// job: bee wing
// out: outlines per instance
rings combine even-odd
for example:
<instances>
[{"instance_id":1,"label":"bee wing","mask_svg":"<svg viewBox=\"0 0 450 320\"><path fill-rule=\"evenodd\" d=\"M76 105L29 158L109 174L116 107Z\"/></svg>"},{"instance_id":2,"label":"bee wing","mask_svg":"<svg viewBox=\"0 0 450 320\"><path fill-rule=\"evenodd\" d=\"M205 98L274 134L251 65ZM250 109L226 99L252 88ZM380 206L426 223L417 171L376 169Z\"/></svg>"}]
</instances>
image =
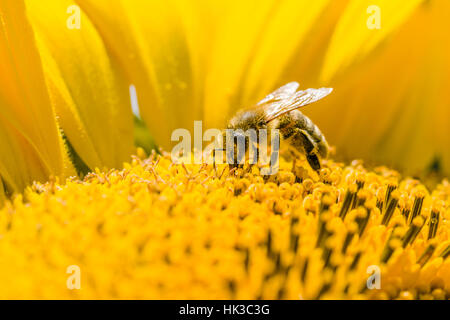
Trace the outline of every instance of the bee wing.
<instances>
[{"instance_id":1,"label":"bee wing","mask_svg":"<svg viewBox=\"0 0 450 320\"><path fill-rule=\"evenodd\" d=\"M299 86L299 83L295 82L291 82L281 87L267 96L256 105L260 105L271 102L280 101L286 99L295 94Z\"/></svg>"},{"instance_id":2,"label":"bee wing","mask_svg":"<svg viewBox=\"0 0 450 320\"><path fill-rule=\"evenodd\" d=\"M265 102L263 107L265 116L265 121L269 122L291 111L320 100L330 94L334 90L331 88L321 88L317 89L309 89L296 92L287 97L283 99L272 99Z\"/></svg>"}]
</instances>

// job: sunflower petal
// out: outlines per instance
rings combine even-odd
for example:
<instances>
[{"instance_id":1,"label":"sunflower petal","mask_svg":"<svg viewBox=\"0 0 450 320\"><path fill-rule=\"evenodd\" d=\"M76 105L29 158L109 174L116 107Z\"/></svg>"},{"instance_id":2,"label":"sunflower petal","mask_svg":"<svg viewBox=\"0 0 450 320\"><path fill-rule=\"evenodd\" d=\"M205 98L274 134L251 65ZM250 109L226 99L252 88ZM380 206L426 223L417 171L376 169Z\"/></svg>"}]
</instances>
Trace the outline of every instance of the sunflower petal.
<instances>
[{"instance_id":1,"label":"sunflower petal","mask_svg":"<svg viewBox=\"0 0 450 320\"><path fill-rule=\"evenodd\" d=\"M323 69L321 75L322 81L328 81L334 77L343 70L353 64L358 62L374 49L404 22L424 0L412 0L408 1L394 0L350 0L349 4L342 15L332 38L325 60ZM380 24L378 29L369 28L370 20L372 16L379 13L379 20Z\"/></svg>"},{"instance_id":2,"label":"sunflower petal","mask_svg":"<svg viewBox=\"0 0 450 320\"><path fill-rule=\"evenodd\" d=\"M0 69L2 73L0 80L0 150L2 154L0 161L0 175L3 180L3 184L11 191L20 191L28 184L35 180L42 180L51 175L63 177L73 172L62 141L46 87L40 58L35 43L32 30L27 20L23 0L5 0L0 3Z\"/></svg>"},{"instance_id":3,"label":"sunflower petal","mask_svg":"<svg viewBox=\"0 0 450 320\"><path fill-rule=\"evenodd\" d=\"M278 3L270 14L270 18L266 21L258 39L257 37L258 42L254 44L253 52L248 54L253 56L248 64L248 68L245 72L245 77L242 81L242 88L245 92L242 98L243 104L251 104L257 99L277 86L282 76L283 71L289 68L289 64L292 59L296 59L301 60L303 57L300 52L295 58L296 49L310 39L316 36L310 32L319 17L330 2L329 0L313 1L304 1L292 0ZM303 80L301 76L297 80L301 81L303 86Z\"/></svg>"},{"instance_id":4,"label":"sunflower petal","mask_svg":"<svg viewBox=\"0 0 450 320\"><path fill-rule=\"evenodd\" d=\"M129 82L135 86L139 103L140 113L156 140L162 146L168 147L172 130L181 127L192 126L192 119L201 119L201 113L200 103L195 103L194 77L191 64L190 47L184 30L180 12L174 1L163 2L157 1L87 0L78 0L77 2L89 16L95 24L117 63L123 70ZM172 116L177 113L177 117Z\"/></svg>"},{"instance_id":5,"label":"sunflower petal","mask_svg":"<svg viewBox=\"0 0 450 320\"><path fill-rule=\"evenodd\" d=\"M133 121L129 98L125 83L120 78L110 60L101 38L87 16L81 13L80 29L67 27L67 20L71 18L71 7L74 2L67 0L58 1L46 0L26 0L28 14L35 30L38 45L44 66L51 96L64 133L79 156L91 169L98 167L121 167L123 162L128 159L133 150Z\"/></svg>"},{"instance_id":6,"label":"sunflower petal","mask_svg":"<svg viewBox=\"0 0 450 320\"><path fill-rule=\"evenodd\" d=\"M317 107L311 109L307 112L321 128L332 144L337 146L340 154L347 157L360 157L369 161L397 167L407 173L419 176L424 174L432 162L438 160L443 173L449 173L450 163L448 155L449 136L449 109L450 97L448 90L450 64L447 58L450 52L450 46L440 40L445 38L449 23L447 17L450 12L450 5L446 2L435 1L420 7L395 32L387 45L381 47L367 56L358 67L343 73L337 78L332 79L330 85L335 88L335 93Z\"/></svg>"}]
</instances>

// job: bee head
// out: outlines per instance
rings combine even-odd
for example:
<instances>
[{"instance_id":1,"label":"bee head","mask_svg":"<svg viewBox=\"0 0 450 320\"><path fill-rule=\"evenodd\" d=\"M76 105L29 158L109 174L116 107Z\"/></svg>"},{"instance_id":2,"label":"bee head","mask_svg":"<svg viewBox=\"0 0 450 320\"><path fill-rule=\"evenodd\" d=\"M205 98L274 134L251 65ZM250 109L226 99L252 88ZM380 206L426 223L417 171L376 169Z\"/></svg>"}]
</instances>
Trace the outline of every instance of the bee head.
<instances>
[{"instance_id":1,"label":"bee head","mask_svg":"<svg viewBox=\"0 0 450 320\"><path fill-rule=\"evenodd\" d=\"M228 125L228 129L233 129L237 130L240 129L246 131L250 129L255 129L255 130L267 128L267 126L263 116L262 116L260 111L256 111L252 110L253 111L241 111L234 117L230 120Z\"/></svg>"}]
</instances>

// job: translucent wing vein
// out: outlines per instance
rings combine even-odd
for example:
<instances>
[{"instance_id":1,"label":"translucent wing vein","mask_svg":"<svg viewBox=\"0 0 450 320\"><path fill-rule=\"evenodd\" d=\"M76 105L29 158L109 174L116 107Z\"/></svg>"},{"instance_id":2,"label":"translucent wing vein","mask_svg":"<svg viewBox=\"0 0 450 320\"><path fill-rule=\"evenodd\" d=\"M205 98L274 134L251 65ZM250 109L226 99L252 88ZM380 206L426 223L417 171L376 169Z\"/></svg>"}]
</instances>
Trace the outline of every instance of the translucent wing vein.
<instances>
[{"instance_id":1,"label":"translucent wing vein","mask_svg":"<svg viewBox=\"0 0 450 320\"><path fill-rule=\"evenodd\" d=\"M259 105L264 105L266 122L269 122L277 118L286 113L304 106L318 101L330 94L334 90L331 88L308 89L296 92L292 92L292 89L296 90L298 88L298 83L296 83L297 86L293 85L294 83L290 83L274 92L259 103Z\"/></svg>"}]
</instances>

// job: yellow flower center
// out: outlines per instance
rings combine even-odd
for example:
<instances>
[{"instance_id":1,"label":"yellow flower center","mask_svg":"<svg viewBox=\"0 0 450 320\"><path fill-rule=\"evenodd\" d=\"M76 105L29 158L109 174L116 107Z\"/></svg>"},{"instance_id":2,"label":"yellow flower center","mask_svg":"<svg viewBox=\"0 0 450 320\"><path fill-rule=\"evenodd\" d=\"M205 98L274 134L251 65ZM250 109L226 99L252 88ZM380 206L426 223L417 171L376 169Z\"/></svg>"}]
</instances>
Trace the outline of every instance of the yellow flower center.
<instances>
[{"instance_id":1,"label":"yellow flower center","mask_svg":"<svg viewBox=\"0 0 450 320\"><path fill-rule=\"evenodd\" d=\"M279 172L272 176L261 176L256 166L230 170L225 166L174 164L168 155L145 157L141 149L137 156L121 170L90 173L83 180L71 179L62 184L52 180L45 184L35 183L25 194L8 203L0 212L0 298L124 298L195 299L199 298L274 299L353 299L357 298L384 299L444 299L449 297L450 279L449 204L450 184L445 181L430 193L417 180L400 178L399 174L386 168L376 168L371 172L356 162L349 166L328 160L319 174L311 170L305 159L298 159L295 164L282 158ZM67 285L73 265L79 268L80 290Z\"/></svg>"}]
</instances>

